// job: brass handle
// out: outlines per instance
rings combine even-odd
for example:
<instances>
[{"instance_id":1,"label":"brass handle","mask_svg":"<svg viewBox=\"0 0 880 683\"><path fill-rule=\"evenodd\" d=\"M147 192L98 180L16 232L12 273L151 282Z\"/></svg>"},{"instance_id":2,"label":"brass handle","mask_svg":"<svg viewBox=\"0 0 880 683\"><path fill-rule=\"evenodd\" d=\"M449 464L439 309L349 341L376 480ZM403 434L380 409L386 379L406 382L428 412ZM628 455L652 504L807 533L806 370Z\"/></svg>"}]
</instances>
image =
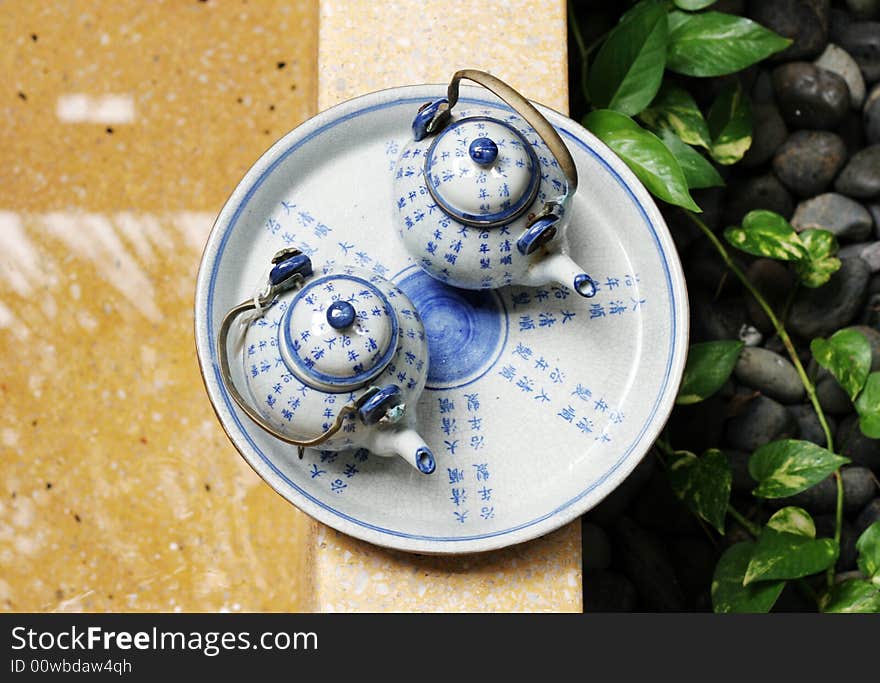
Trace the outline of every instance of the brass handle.
<instances>
[{"instance_id":1,"label":"brass handle","mask_svg":"<svg viewBox=\"0 0 880 683\"><path fill-rule=\"evenodd\" d=\"M578 185L578 174L572 155L558 133L552 125L529 101L513 88L496 77L484 71L473 69L466 69L455 72L447 89L448 109L452 109L458 101L460 81L465 78L481 85L495 94L512 108L529 123L546 145L564 173L568 184L568 195L574 195Z\"/></svg>"},{"instance_id":2,"label":"brass handle","mask_svg":"<svg viewBox=\"0 0 880 683\"><path fill-rule=\"evenodd\" d=\"M245 301L229 310L222 321L218 334L217 351L219 362L220 377L225 387L235 402L247 416L265 431L281 441L298 447L299 457L302 458L304 448L317 446L326 441L341 429L346 415L355 412L358 408L358 402L350 403L342 407L332 425L324 432L316 438L303 440L295 439L275 429L259 412L255 410L241 394L236 386L231 374L228 353L228 337L232 324L242 313L257 308L255 301ZM270 303L275 294L270 292L265 295L268 299L259 301L261 305Z\"/></svg>"}]
</instances>

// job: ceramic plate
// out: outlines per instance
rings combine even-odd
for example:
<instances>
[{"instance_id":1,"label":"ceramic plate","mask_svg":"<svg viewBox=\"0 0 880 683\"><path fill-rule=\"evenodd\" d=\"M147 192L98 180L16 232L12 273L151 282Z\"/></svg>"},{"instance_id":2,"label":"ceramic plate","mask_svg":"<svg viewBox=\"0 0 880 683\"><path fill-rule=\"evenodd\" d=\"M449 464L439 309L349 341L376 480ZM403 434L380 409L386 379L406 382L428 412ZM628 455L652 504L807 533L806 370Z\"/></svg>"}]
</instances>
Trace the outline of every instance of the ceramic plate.
<instances>
[{"instance_id":1,"label":"ceramic plate","mask_svg":"<svg viewBox=\"0 0 880 683\"><path fill-rule=\"evenodd\" d=\"M195 316L198 355L208 393L226 432L248 463L278 492L309 515L338 530L376 544L415 552L456 553L490 550L531 539L559 527L592 507L624 480L651 446L672 408L687 352L687 301L680 263L664 222L648 194L620 160L584 128L550 109L541 109L563 136L575 159L580 177L569 234L570 252L600 286L595 298L584 299L561 287L513 287L487 292L455 290L431 279L414 266L398 239L393 221L392 172L416 110L422 103L444 95L446 86L413 86L382 91L348 101L316 116L281 139L250 169L221 212L207 242L198 279ZM219 379L214 338L227 309L252 296L274 251L288 245L300 247L318 267L331 260L366 268L392 279L413 299L425 322L430 344L430 369L426 389L418 403L419 429L438 458L436 473L425 477L398 458L380 458L362 450L336 453L308 450L301 461L293 448L264 433L236 408ZM484 89L464 86L457 112L476 111L495 99ZM240 387L243 382L241 363L233 363Z\"/></svg>"}]
</instances>

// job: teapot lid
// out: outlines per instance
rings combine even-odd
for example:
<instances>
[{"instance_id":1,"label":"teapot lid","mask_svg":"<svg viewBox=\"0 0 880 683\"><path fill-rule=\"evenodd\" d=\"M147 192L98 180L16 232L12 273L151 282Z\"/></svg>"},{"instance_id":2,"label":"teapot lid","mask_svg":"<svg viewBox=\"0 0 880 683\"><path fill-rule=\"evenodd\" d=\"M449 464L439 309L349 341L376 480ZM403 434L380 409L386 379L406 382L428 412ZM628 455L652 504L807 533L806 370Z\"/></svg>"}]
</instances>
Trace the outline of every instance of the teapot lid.
<instances>
[{"instance_id":1,"label":"teapot lid","mask_svg":"<svg viewBox=\"0 0 880 683\"><path fill-rule=\"evenodd\" d=\"M511 124L485 115L460 119L446 126L435 138L426 153L425 166L425 178L429 192L440 208L456 220L469 225L491 227L508 223L524 213L534 203L540 184L539 162L532 146Z\"/></svg>"},{"instance_id":2,"label":"teapot lid","mask_svg":"<svg viewBox=\"0 0 880 683\"><path fill-rule=\"evenodd\" d=\"M291 370L302 382L319 390L337 393L352 390L374 379L385 369L396 351L398 340L398 322L395 310L385 295L366 279L351 274L331 274L310 282L297 292L282 320L279 332L282 357Z\"/></svg>"}]
</instances>

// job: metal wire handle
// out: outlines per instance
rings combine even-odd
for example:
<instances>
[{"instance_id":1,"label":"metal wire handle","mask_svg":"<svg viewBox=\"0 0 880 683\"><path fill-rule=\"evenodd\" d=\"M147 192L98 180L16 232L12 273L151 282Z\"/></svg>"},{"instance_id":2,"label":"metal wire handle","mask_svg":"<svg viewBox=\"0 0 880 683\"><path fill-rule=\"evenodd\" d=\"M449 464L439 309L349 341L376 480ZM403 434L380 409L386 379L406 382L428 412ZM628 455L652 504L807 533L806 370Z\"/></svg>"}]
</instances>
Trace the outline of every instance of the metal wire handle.
<instances>
[{"instance_id":1,"label":"metal wire handle","mask_svg":"<svg viewBox=\"0 0 880 683\"><path fill-rule=\"evenodd\" d=\"M236 387L230 369L228 354L228 336L233 323L241 314L251 310L261 310L265 307L271 305L279 294L302 285L305 279L301 273L295 273L286 279L276 284L269 282L264 290L253 299L242 303L229 310L221 322L217 340L217 351L221 381L235 402L259 427L281 441L298 447L299 457L303 458L304 448L317 446L326 441L340 430L347 415L356 412L360 406L373 392L368 391L357 400L343 406L330 427L316 438L303 440L295 439L279 431L248 403ZM286 249L278 252L272 260L273 265L300 254L299 251Z\"/></svg>"},{"instance_id":2,"label":"metal wire handle","mask_svg":"<svg viewBox=\"0 0 880 683\"><path fill-rule=\"evenodd\" d=\"M576 165L570 152L560 136L552 125L528 100L512 87L489 73L474 69L462 69L454 74L447 90L448 108L443 114L448 114L458 101L460 80L468 79L491 91L512 108L533 128L549 149L566 177L568 185L567 195L574 195L578 185L578 175Z\"/></svg>"},{"instance_id":3,"label":"metal wire handle","mask_svg":"<svg viewBox=\"0 0 880 683\"><path fill-rule=\"evenodd\" d=\"M231 309L224 318L218 334L218 354L221 380L237 405L260 427L274 437L286 443L297 446L299 451L299 457L303 458L303 450L307 447L313 447L325 442L341 429L345 418L348 414L356 412L358 408L357 401L345 405L341 409L332 425L323 433L314 439L302 440L295 439L277 430L256 411L244 398L238 390L231 375L228 357L228 334L234 320L241 314L256 307L253 301L246 301Z\"/></svg>"}]
</instances>

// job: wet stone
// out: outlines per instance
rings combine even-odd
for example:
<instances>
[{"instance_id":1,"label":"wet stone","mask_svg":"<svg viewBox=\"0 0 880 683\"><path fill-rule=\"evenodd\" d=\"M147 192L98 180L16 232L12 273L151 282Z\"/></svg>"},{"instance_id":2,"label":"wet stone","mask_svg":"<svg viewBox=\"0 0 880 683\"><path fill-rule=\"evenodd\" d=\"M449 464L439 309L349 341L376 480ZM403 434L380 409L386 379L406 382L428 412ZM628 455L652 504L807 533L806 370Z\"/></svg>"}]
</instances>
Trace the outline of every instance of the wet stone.
<instances>
[{"instance_id":1,"label":"wet stone","mask_svg":"<svg viewBox=\"0 0 880 683\"><path fill-rule=\"evenodd\" d=\"M836 483L832 475L815 485L795 495L782 498L773 499L769 501L772 507L779 508L790 506L801 507L809 511L812 515L832 512L836 509L837 491Z\"/></svg>"},{"instance_id":2,"label":"wet stone","mask_svg":"<svg viewBox=\"0 0 880 683\"><path fill-rule=\"evenodd\" d=\"M836 8L832 8L830 12L829 21L829 40L836 44L840 44L844 30L854 21L852 15L848 12L842 9Z\"/></svg>"},{"instance_id":3,"label":"wet stone","mask_svg":"<svg viewBox=\"0 0 880 683\"><path fill-rule=\"evenodd\" d=\"M844 520L841 530L840 553L839 558L835 566L837 571L844 571L856 568L857 551L855 545L858 539L853 525ZM836 522L834 514L823 514L814 517L817 538L833 538Z\"/></svg>"},{"instance_id":4,"label":"wet stone","mask_svg":"<svg viewBox=\"0 0 880 683\"><path fill-rule=\"evenodd\" d=\"M822 129L832 129L842 120L850 105L850 94L846 82L838 75L807 62L793 62L777 67L773 73L773 80L780 112L787 123L797 128Z\"/></svg>"},{"instance_id":5,"label":"wet stone","mask_svg":"<svg viewBox=\"0 0 880 683\"><path fill-rule=\"evenodd\" d=\"M613 545L616 561L624 573L634 584L643 604L650 609L662 611L681 611L684 607L684 596L676 576L664 543L658 535L641 527L628 517L622 517L615 524L612 531Z\"/></svg>"},{"instance_id":6,"label":"wet stone","mask_svg":"<svg viewBox=\"0 0 880 683\"><path fill-rule=\"evenodd\" d=\"M860 241L868 239L873 231L873 220L869 212L859 203L843 195L836 193L826 193L801 202L796 208L790 224L799 232L808 229L821 229L830 231L840 240Z\"/></svg>"},{"instance_id":7,"label":"wet stone","mask_svg":"<svg viewBox=\"0 0 880 683\"><path fill-rule=\"evenodd\" d=\"M759 258L750 265L747 271L747 278L767 300L772 310L781 310L791 290L795 284L795 278L791 271L780 262L770 259ZM774 330L772 323L756 300L750 295L746 295L746 307L750 320L765 334L771 334Z\"/></svg>"},{"instance_id":8,"label":"wet stone","mask_svg":"<svg viewBox=\"0 0 880 683\"><path fill-rule=\"evenodd\" d=\"M607 569L611 563L611 557L610 542L606 533L599 525L584 521L581 528L583 564L583 569Z\"/></svg>"},{"instance_id":9,"label":"wet stone","mask_svg":"<svg viewBox=\"0 0 880 683\"><path fill-rule=\"evenodd\" d=\"M846 0L847 7L854 16L860 19L870 19L880 15L880 0Z\"/></svg>"},{"instance_id":10,"label":"wet stone","mask_svg":"<svg viewBox=\"0 0 880 683\"><path fill-rule=\"evenodd\" d=\"M844 513L850 515L857 513L876 495L880 493L874 473L868 468L860 466L850 466L842 469L842 477L844 485Z\"/></svg>"},{"instance_id":11,"label":"wet stone","mask_svg":"<svg viewBox=\"0 0 880 683\"><path fill-rule=\"evenodd\" d=\"M736 379L742 384L758 390L763 394L782 403L796 403L802 400L804 393L804 388L794 367L789 361L778 354L763 348L748 348L743 348L734 370Z\"/></svg>"},{"instance_id":12,"label":"wet stone","mask_svg":"<svg viewBox=\"0 0 880 683\"><path fill-rule=\"evenodd\" d=\"M736 339L746 320L744 308L740 299L726 299L718 301L713 301L698 297L693 303L691 310L692 334L695 340L703 341Z\"/></svg>"},{"instance_id":13,"label":"wet stone","mask_svg":"<svg viewBox=\"0 0 880 683\"><path fill-rule=\"evenodd\" d=\"M583 607L585 613L606 613L631 612L635 610L637 603L637 594L635 586L627 577L617 572L601 569L585 569L583 575Z\"/></svg>"},{"instance_id":14,"label":"wet stone","mask_svg":"<svg viewBox=\"0 0 880 683\"><path fill-rule=\"evenodd\" d=\"M746 347L759 347L763 340L763 335L758 329L750 325L743 325L740 330L738 335L738 339L743 342Z\"/></svg>"},{"instance_id":15,"label":"wet stone","mask_svg":"<svg viewBox=\"0 0 880 683\"><path fill-rule=\"evenodd\" d=\"M651 478L656 466L655 456L652 450L643 458L624 481L596 506L586 513L584 519L602 527L609 527L617 518L621 516L643 489Z\"/></svg>"},{"instance_id":16,"label":"wet stone","mask_svg":"<svg viewBox=\"0 0 880 683\"><path fill-rule=\"evenodd\" d=\"M858 152L853 156L842 170L835 183L835 188L838 192L857 199L868 199L880 196L880 144L874 144Z\"/></svg>"},{"instance_id":17,"label":"wet stone","mask_svg":"<svg viewBox=\"0 0 880 683\"><path fill-rule=\"evenodd\" d=\"M850 415L841 422L837 437L838 446L842 455L851 459L854 464L861 465L869 468L876 473L880 472L880 440L867 437L860 431L857 415Z\"/></svg>"},{"instance_id":18,"label":"wet stone","mask_svg":"<svg viewBox=\"0 0 880 683\"><path fill-rule=\"evenodd\" d=\"M739 287L738 281L731 276L726 266L708 240L700 239L695 242L688 251L684 260L686 278L689 290L694 298L715 298L723 294L735 292ZM739 254L732 257L739 260Z\"/></svg>"},{"instance_id":19,"label":"wet stone","mask_svg":"<svg viewBox=\"0 0 880 683\"><path fill-rule=\"evenodd\" d=\"M791 217L794 207L794 202L790 193L773 173L766 173L761 175L733 182L729 185L726 197L727 204L723 216L725 225L741 223L742 218L750 211L758 209L765 209L778 213L787 219Z\"/></svg>"},{"instance_id":20,"label":"wet stone","mask_svg":"<svg viewBox=\"0 0 880 683\"><path fill-rule=\"evenodd\" d=\"M871 202L867 204L867 208L874 222L874 235L876 239L880 239L880 202Z\"/></svg>"},{"instance_id":21,"label":"wet stone","mask_svg":"<svg viewBox=\"0 0 880 683\"><path fill-rule=\"evenodd\" d=\"M826 337L852 321L861 311L866 299L866 289L870 273L869 265L859 258L842 259L841 268L831 278L828 283L819 288L812 289L804 288L797 295L789 313L788 321L791 331L808 340L819 336Z\"/></svg>"},{"instance_id":22,"label":"wet stone","mask_svg":"<svg viewBox=\"0 0 880 683\"><path fill-rule=\"evenodd\" d=\"M860 22L852 22L840 28L837 35L836 42L852 56L858 64L867 83L873 83L880 78L880 22L872 21L864 21Z\"/></svg>"},{"instance_id":23,"label":"wet stone","mask_svg":"<svg viewBox=\"0 0 880 683\"><path fill-rule=\"evenodd\" d=\"M753 104L752 110L753 124L752 144L740 162L744 167L754 167L759 166L769 161L788 136L787 128L778 109L774 103Z\"/></svg>"},{"instance_id":24,"label":"wet stone","mask_svg":"<svg viewBox=\"0 0 880 683\"><path fill-rule=\"evenodd\" d=\"M773 159L773 169L777 176L788 189L800 196L809 197L820 193L827 189L846 162L847 152L844 142L840 136L833 132L801 130L793 133L777 151Z\"/></svg>"},{"instance_id":25,"label":"wet stone","mask_svg":"<svg viewBox=\"0 0 880 683\"><path fill-rule=\"evenodd\" d=\"M860 511L855 520L854 525L854 529L857 535L861 535L865 530L875 522L880 521L880 497L877 497L872 500Z\"/></svg>"},{"instance_id":26,"label":"wet stone","mask_svg":"<svg viewBox=\"0 0 880 683\"><path fill-rule=\"evenodd\" d=\"M813 514L833 513L836 509L837 501L837 486L833 474L817 484L795 495L771 500L772 507L779 508L790 506L802 507ZM842 467L841 474L844 487L844 514L851 515L857 513L868 503L877 492L873 473L868 468L857 466Z\"/></svg>"},{"instance_id":27,"label":"wet stone","mask_svg":"<svg viewBox=\"0 0 880 683\"><path fill-rule=\"evenodd\" d=\"M712 577L717 559L717 553L705 537L678 536L670 539L669 544L676 574L690 604L693 605L702 594L710 590Z\"/></svg>"},{"instance_id":28,"label":"wet stone","mask_svg":"<svg viewBox=\"0 0 880 683\"><path fill-rule=\"evenodd\" d=\"M725 409L726 402L720 395L716 394L701 402L687 406L678 406L670 419L669 425L670 433L673 442L678 447L697 452L701 452L708 448L717 447L724 433Z\"/></svg>"},{"instance_id":29,"label":"wet stone","mask_svg":"<svg viewBox=\"0 0 880 683\"><path fill-rule=\"evenodd\" d=\"M727 421L726 430L726 442L735 449L750 452L771 441L781 438L792 438L798 429L794 420L784 406L771 398L759 395L748 402L738 414Z\"/></svg>"},{"instance_id":30,"label":"wet stone","mask_svg":"<svg viewBox=\"0 0 880 683\"><path fill-rule=\"evenodd\" d=\"M861 320L863 324L874 329L880 329L880 291L870 294L864 308Z\"/></svg>"},{"instance_id":31,"label":"wet stone","mask_svg":"<svg viewBox=\"0 0 880 683\"><path fill-rule=\"evenodd\" d=\"M824 369L816 381L816 389L817 397L822 408L826 413L837 415L845 415L852 411L853 407L848 395L833 376Z\"/></svg>"},{"instance_id":32,"label":"wet stone","mask_svg":"<svg viewBox=\"0 0 880 683\"><path fill-rule=\"evenodd\" d=\"M748 464L751 454L747 452L734 449L724 449L731 471L732 477L732 490L742 493L750 493L758 483L750 476L748 468Z\"/></svg>"},{"instance_id":33,"label":"wet stone","mask_svg":"<svg viewBox=\"0 0 880 683\"><path fill-rule=\"evenodd\" d=\"M756 78L751 90L750 94L753 107L760 104L775 104L775 94L773 89L772 72L764 69L759 69L756 75Z\"/></svg>"},{"instance_id":34,"label":"wet stone","mask_svg":"<svg viewBox=\"0 0 880 683\"><path fill-rule=\"evenodd\" d=\"M830 42L821 55L814 62L816 66L837 74L846 82L850 97L850 106L855 109L860 108L865 96L865 83L860 68L853 58L842 48Z\"/></svg>"},{"instance_id":35,"label":"wet stone","mask_svg":"<svg viewBox=\"0 0 880 683\"><path fill-rule=\"evenodd\" d=\"M789 47L772 57L776 60L790 60L817 55L822 51L828 41L829 19L828 0L750 0L749 5L749 17L768 28L793 41Z\"/></svg>"},{"instance_id":36,"label":"wet stone","mask_svg":"<svg viewBox=\"0 0 880 683\"><path fill-rule=\"evenodd\" d=\"M670 529L675 529L676 533L696 535L702 533L700 524L689 510L673 493L666 472L657 469L630 509L631 516L640 526L655 532L664 533ZM672 439L678 448L679 444L673 433ZM683 444L684 449L700 451ZM719 439L713 443L717 447ZM617 562L617 554L613 558Z\"/></svg>"},{"instance_id":37,"label":"wet stone","mask_svg":"<svg viewBox=\"0 0 880 683\"><path fill-rule=\"evenodd\" d=\"M826 437L813 407L809 404L789 405L787 409L797 424L798 430L798 438L804 440L810 441L824 447L826 443ZM830 421L830 417L825 418Z\"/></svg>"},{"instance_id":38,"label":"wet stone","mask_svg":"<svg viewBox=\"0 0 880 683\"><path fill-rule=\"evenodd\" d=\"M872 274L880 271L880 242L869 242L849 245L841 248L838 255L842 258L858 257L865 261L868 265Z\"/></svg>"},{"instance_id":39,"label":"wet stone","mask_svg":"<svg viewBox=\"0 0 880 683\"><path fill-rule=\"evenodd\" d=\"M866 143L861 112L851 109L846 114L840 124L835 128L835 132L839 135L843 141L847 151L847 156L850 157L862 149Z\"/></svg>"},{"instance_id":40,"label":"wet stone","mask_svg":"<svg viewBox=\"0 0 880 683\"><path fill-rule=\"evenodd\" d=\"M870 144L875 144L880 143L880 85L876 85L871 91L865 103L863 114L865 135L867 140Z\"/></svg>"}]
</instances>

